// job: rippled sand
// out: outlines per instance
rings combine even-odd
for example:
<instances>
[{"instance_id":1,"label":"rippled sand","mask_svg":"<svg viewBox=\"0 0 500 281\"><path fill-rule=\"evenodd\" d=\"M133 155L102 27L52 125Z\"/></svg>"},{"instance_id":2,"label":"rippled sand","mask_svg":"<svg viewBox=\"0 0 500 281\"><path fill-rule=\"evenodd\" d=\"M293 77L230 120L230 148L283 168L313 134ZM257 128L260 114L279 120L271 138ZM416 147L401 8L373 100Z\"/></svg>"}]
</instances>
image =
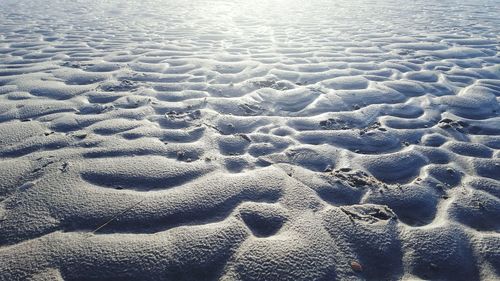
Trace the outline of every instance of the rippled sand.
<instances>
[{"instance_id":1,"label":"rippled sand","mask_svg":"<svg viewBox=\"0 0 500 281\"><path fill-rule=\"evenodd\" d=\"M51 1L3 0L0 4L0 280L478 280L500 280L500 9L498 1L319 1L116 1Z\"/></svg>"}]
</instances>

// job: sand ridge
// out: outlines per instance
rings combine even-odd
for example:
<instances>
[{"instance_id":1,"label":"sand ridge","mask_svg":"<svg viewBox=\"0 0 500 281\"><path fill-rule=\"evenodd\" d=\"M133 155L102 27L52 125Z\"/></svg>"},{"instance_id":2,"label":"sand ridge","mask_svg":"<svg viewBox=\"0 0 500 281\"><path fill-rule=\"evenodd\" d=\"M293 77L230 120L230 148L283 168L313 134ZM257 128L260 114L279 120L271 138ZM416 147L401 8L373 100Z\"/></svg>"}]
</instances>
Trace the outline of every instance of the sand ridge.
<instances>
[{"instance_id":1,"label":"sand ridge","mask_svg":"<svg viewBox=\"0 0 500 281\"><path fill-rule=\"evenodd\" d=\"M500 15L495 1L383 1L193 1L62 1L5 1L0 4L0 280L495 280L500 278L500 67L499 47Z\"/></svg>"}]
</instances>

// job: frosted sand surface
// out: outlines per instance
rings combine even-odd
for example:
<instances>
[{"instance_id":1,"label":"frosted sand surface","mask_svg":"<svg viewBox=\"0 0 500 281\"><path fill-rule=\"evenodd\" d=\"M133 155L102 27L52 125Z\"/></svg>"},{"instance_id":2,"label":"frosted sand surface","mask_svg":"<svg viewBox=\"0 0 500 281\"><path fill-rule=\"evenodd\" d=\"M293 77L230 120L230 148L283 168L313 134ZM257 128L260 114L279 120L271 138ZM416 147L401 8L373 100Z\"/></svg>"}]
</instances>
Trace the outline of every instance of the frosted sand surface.
<instances>
[{"instance_id":1,"label":"frosted sand surface","mask_svg":"<svg viewBox=\"0 0 500 281\"><path fill-rule=\"evenodd\" d=\"M5 1L0 2L0 280L496 280L500 279L500 9L497 1L117 1Z\"/></svg>"}]
</instances>

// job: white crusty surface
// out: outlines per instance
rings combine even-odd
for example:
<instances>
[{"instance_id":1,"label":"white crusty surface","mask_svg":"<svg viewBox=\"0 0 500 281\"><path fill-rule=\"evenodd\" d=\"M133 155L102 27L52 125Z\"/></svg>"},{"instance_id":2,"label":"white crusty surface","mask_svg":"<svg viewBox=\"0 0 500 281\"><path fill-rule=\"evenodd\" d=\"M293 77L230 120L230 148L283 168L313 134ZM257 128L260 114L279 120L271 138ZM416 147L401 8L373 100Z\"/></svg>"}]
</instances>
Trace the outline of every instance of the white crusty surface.
<instances>
[{"instance_id":1,"label":"white crusty surface","mask_svg":"<svg viewBox=\"0 0 500 281\"><path fill-rule=\"evenodd\" d=\"M432 1L374 0L212 0L50 0L0 0L0 280L227 280L464 280L500 280L500 8L497 0Z\"/></svg>"}]
</instances>

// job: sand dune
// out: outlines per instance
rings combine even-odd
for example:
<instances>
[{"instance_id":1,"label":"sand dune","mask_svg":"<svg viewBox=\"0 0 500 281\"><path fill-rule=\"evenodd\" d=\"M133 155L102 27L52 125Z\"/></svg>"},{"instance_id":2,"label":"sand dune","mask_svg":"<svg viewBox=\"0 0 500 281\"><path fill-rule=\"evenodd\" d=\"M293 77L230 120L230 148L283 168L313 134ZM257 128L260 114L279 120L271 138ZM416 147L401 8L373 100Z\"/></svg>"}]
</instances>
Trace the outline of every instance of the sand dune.
<instances>
[{"instance_id":1,"label":"sand dune","mask_svg":"<svg viewBox=\"0 0 500 281\"><path fill-rule=\"evenodd\" d=\"M160 1L77 1L5 0L0 2L0 280L470 280L500 280L500 12L496 0L438 1L280 1Z\"/></svg>"}]
</instances>

